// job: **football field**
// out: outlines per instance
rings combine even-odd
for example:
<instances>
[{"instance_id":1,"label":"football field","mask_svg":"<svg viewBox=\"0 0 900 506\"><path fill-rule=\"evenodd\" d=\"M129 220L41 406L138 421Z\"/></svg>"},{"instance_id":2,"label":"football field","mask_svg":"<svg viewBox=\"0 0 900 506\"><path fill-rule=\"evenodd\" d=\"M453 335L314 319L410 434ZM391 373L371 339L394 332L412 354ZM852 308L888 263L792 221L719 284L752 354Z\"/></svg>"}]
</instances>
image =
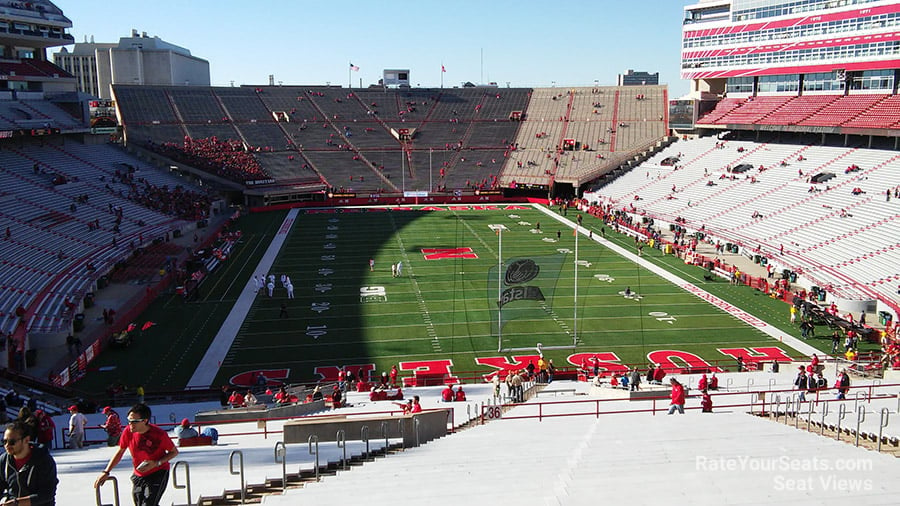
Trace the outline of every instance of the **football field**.
<instances>
[{"instance_id":1,"label":"football field","mask_svg":"<svg viewBox=\"0 0 900 506\"><path fill-rule=\"evenodd\" d=\"M472 206L422 208L403 210L380 208L300 211L268 272L258 272L256 267L283 223L285 212L258 213L241 218L236 225L243 235L225 264L204 282L199 299L188 302L175 295L161 297L144 315L158 324L128 349L103 352L78 387L97 392L113 381L171 390L184 388L240 295L253 297L248 314L234 330L234 343L219 364L201 364L219 369L213 384L244 383L262 369L269 378L299 383L334 377L340 366L379 374L397 363L402 376L448 373L468 377L516 366L523 368L541 353L558 367L576 366L595 354L608 370L619 370L627 364L644 368L650 361L674 366L733 365L735 354L800 354L729 311L723 310L594 240L605 234L610 243L634 252L633 239L607 230L599 219L585 215L577 246L572 228L576 212L569 212L564 224L532 206L516 205L489 211ZM645 246L643 260L665 269L700 291L719 297L796 336L786 323L786 306L749 288L704 280L705 271ZM253 275L275 275L273 297L264 289L254 296ZM288 275L295 290L291 299L279 277Z\"/></svg>"},{"instance_id":2,"label":"football field","mask_svg":"<svg viewBox=\"0 0 900 506\"><path fill-rule=\"evenodd\" d=\"M708 361L734 361L717 350L777 345L765 334L585 236L579 236L577 252L574 232L535 209L522 206L501 210L460 209L407 210L361 209L300 214L270 272L277 278L273 298L260 292L216 378L218 384L262 368L293 382L331 376L338 367L364 367L379 374L397 363L404 375L427 367L431 361L451 365L453 372L491 371L483 358L536 356L538 348L558 366L580 365L584 354L599 353L601 359L644 367L653 354L673 350L684 356L694 355ZM294 286L294 298L289 300L279 278L288 274ZM399 263L399 274L391 271Z\"/></svg>"}]
</instances>

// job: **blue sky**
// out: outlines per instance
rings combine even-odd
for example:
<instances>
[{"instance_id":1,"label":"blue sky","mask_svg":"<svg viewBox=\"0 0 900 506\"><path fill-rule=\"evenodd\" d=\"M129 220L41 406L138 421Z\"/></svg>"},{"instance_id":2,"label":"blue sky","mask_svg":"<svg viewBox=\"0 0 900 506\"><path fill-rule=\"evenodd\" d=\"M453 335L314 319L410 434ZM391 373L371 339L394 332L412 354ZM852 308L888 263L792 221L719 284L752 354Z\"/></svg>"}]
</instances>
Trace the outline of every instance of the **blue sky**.
<instances>
[{"instance_id":1,"label":"blue sky","mask_svg":"<svg viewBox=\"0 0 900 506\"><path fill-rule=\"evenodd\" d=\"M465 82L493 81L515 87L579 86L615 85L617 75L628 69L660 73L660 82L668 84L672 98L687 93L689 84L679 78L680 32L684 5L695 2L660 0L550 2L546 1L471 0L402 2L345 0L341 2L289 0L154 0L58 0L54 1L74 23L70 32L78 43L93 35L96 42L116 42L133 28L190 50L193 55L209 60L212 85L267 84L269 74L285 84L348 84L349 63L361 68L350 76L354 86L374 84L385 68L408 68L413 85L439 86L442 62L448 71L442 75L446 88Z\"/></svg>"}]
</instances>

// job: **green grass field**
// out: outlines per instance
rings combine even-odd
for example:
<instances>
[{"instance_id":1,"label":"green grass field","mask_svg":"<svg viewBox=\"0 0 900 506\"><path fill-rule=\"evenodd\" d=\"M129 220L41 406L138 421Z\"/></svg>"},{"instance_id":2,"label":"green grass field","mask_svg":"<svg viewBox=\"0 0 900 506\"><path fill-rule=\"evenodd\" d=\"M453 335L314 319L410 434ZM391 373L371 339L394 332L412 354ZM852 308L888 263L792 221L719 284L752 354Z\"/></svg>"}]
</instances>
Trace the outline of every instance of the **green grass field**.
<instances>
[{"instance_id":1,"label":"green grass field","mask_svg":"<svg viewBox=\"0 0 900 506\"><path fill-rule=\"evenodd\" d=\"M575 349L549 349L544 352L559 367L568 365L566 358L574 353L614 352L622 363L645 365L649 351L676 350L692 353L710 361L731 361L716 349L777 345L791 355L796 352L728 314L584 237L580 238L576 321L573 233L535 209L503 211L389 211L300 214L270 272L291 276L296 296L290 301L279 282L273 299L260 292L215 380L218 385L238 373L260 369L289 369L291 382L312 381L315 367L374 364L379 373L400 362L452 359L454 372L492 370L474 362L476 357L531 355L534 351L498 351L496 278L500 238L488 225L501 224L508 228L502 235L504 271L512 259L533 259L542 271L530 284L541 288L545 301L515 301L504 305L503 349L576 345ZM108 350L91 365L93 370L75 386L86 392L100 392L113 380L160 390L183 389L237 297L245 290L255 268L286 214L274 212L246 216L235 225L244 235L227 262L203 284L201 298L189 303L174 295L161 297L143 316L158 323L127 350ZM787 306L747 287L703 280L704 271L645 247L645 258L795 336L800 333L787 323ZM477 258L447 258L427 261L421 250L470 248ZM361 287L383 287L388 300L360 302ZM599 235L601 222L587 215L583 224ZM608 232L610 240L631 248L632 239ZM401 260L404 266L402 276L392 278L390 266ZM641 298L626 298L622 293L628 287ZM282 303L287 304L287 317L279 317ZM542 224L542 234L531 232L537 222ZM375 272L369 270L368 259L375 259ZM811 343L831 347L824 339Z\"/></svg>"}]
</instances>

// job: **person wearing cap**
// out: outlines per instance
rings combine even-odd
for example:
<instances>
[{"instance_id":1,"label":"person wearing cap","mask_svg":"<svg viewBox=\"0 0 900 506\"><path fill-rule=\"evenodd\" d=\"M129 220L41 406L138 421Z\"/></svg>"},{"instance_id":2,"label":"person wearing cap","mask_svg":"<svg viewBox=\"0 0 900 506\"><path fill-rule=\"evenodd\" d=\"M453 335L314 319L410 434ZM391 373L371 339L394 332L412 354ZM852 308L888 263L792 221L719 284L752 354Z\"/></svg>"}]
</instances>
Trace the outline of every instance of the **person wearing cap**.
<instances>
[{"instance_id":1,"label":"person wearing cap","mask_svg":"<svg viewBox=\"0 0 900 506\"><path fill-rule=\"evenodd\" d=\"M58 483L56 463L46 448L33 444L25 426L18 420L6 426L2 442L5 452L0 458L0 504L25 506L30 505L55 505L55 497Z\"/></svg>"},{"instance_id":2,"label":"person wearing cap","mask_svg":"<svg viewBox=\"0 0 900 506\"><path fill-rule=\"evenodd\" d=\"M798 388L799 392L798 398L800 402L805 402L806 398L805 394L808 388L808 379L805 368L803 366L799 366L798 376L795 379L793 384Z\"/></svg>"},{"instance_id":3,"label":"person wearing cap","mask_svg":"<svg viewBox=\"0 0 900 506\"><path fill-rule=\"evenodd\" d=\"M192 427L188 418L184 418L181 422L179 426L174 429L174 434L179 440L197 437L200 435L197 430Z\"/></svg>"},{"instance_id":4,"label":"person wearing cap","mask_svg":"<svg viewBox=\"0 0 900 506\"><path fill-rule=\"evenodd\" d=\"M667 414L672 415L677 410L680 414L684 414L684 407L686 396L684 387L678 380L674 378L670 378L671 390L671 404Z\"/></svg>"},{"instance_id":5,"label":"person wearing cap","mask_svg":"<svg viewBox=\"0 0 900 506\"><path fill-rule=\"evenodd\" d=\"M43 411L39 409L34 413L38 423L38 430L37 443L45 447L49 451L53 440L56 426L52 418Z\"/></svg>"},{"instance_id":6,"label":"person wearing cap","mask_svg":"<svg viewBox=\"0 0 900 506\"><path fill-rule=\"evenodd\" d=\"M120 418L116 411L109 406L103 408L102 413L107 417L105 422L99 426L107 432L107 443L109 447L117 446L121 435L122 429Z\"/></svg>"},{"instance_id":7,"label":"person wearing cap","mask_svg":"<svg viewBox=\"0 0 900 506\"><path fill-rule=\"evenodd\" d=\"M111 471L121 460L126 450L130 451L134 470L131 479L133 486L132 496L135 506L158 506L167 485L169 475L170 461L176 457L179 452L167 433L150 422L152 412L149 406L140 403L133 406L127 414L127 425L122 433L118 448L94 483L94 488L98 490L109 477Z\"/></svg>"},{"instance_id":8,"label":"person wearing cap","mask_svg":"<svg viewBox=\"0 0 900 506\"><path fill-rule=\"evenodd\" d=\"M84 444L85 428L87 424L87 420L85 416L79 412L79 409L77 405L71 405L68 409L71 414L69 421L69 440L71 448L83 448Z\"/></svg>"}]
</instances>

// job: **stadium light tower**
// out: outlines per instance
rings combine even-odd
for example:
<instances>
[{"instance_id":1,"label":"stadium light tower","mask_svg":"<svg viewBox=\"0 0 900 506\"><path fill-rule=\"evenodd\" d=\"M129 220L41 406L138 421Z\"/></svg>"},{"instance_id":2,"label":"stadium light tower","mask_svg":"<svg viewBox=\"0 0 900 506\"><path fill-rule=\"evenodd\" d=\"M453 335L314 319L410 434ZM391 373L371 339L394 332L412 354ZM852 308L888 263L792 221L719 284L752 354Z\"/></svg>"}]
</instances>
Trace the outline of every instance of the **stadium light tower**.
<instances>
[{"instance_id":1,"label":"stadium light tower","mask_svg":"<svg viewBox=\"0 0 900 506\"><path fill-rule=\"evenodd\" d=\"M433 173L432 162L433 148L429 148L429 192L433 192L434 187L433 184L432 171Z\"/></svg>"},{"instance_id":2,"label":"stadium light tower","mask_svg":"<svg viewBox=\"0 0 900 506\"><path fill-rule=\"evenodd\" d=\"M497 300L498 308L498 352L502 352L502 281L503 277L502 244L502 234L504 230L508 230L506 226L502 224L491 224L487 226L492 230L494 230L498 237L498 291L497 289L498 296Z\"/></svg>"}]
</instances>

